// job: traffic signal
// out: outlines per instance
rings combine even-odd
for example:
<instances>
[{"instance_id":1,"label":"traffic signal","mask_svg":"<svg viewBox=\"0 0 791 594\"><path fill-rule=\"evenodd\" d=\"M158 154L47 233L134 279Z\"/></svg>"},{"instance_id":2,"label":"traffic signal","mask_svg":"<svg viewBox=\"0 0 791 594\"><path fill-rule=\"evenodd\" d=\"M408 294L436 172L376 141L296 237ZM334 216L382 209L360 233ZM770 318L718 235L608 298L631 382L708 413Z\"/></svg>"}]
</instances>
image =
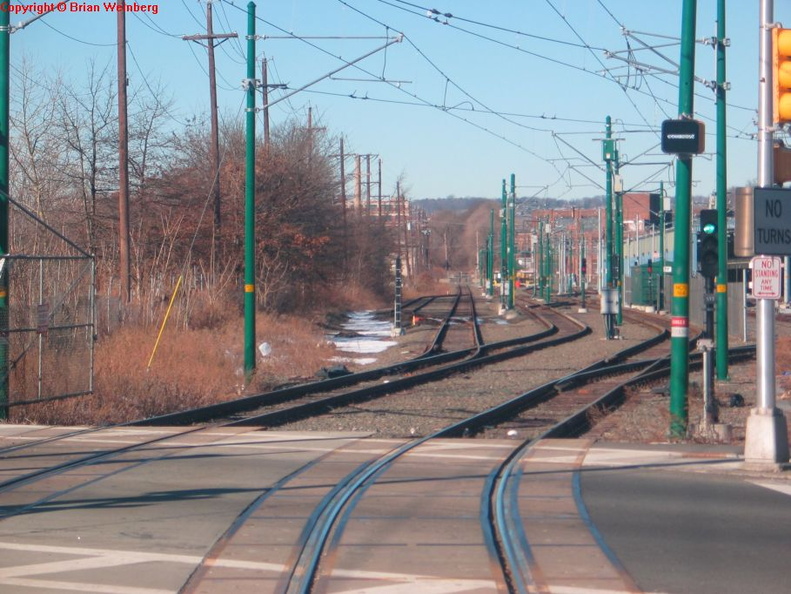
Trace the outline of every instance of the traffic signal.
<instances>
[{"instance_id":1,"label":"traffic signal","mask_svg":"<svg viewBox=\"0 0 791 594\"><path fill-rule=\"evenodd\" d=\"M581 265L581 273L583 276L587 274L587 262L586 258L582 258Z\"/></svg>"},{"instance_id":2,"label":"traffic signal","mask_svg":"<svg viewBox=\"0 0 791 594\"><path fill-rule=\"evenodd\" d=\"M653 272L653 263L652 259L649 259L647 262L647 271L650 276Z\"/></svg>"},{"instance_id":3,"label":"traffic signal","mask_svg":"<svg viewBox=\"0 0 791 594\"><path fill-rule=\"evenodd\" d=\"M782 141L777 140L773 142L773 161L774 183L780 185L791 180L791 148L787 148Z\"/></svg>"},{"instance_id":4,"label":"traffic signal","mask_svg":"<svg viewBox=\"0 0 791 594\"><path fill-rule=\"evenodd\" d=\"M698 236L698 261L701 274L705 277L714 279L717 275L719 258L718 253L718 210L710 209L700 211L700 228Z\"/></svg>"},{"instance_id":5,"label":"traffic signal","mask_svg":"<svg viewBox=\"0 0 791 594\"><path fill-rule=\"evenodd\" d=\"M791 29L773 28L772 33L773 77L773 88L774 122L779 124L791 122Z\"/></svg>"}]
</instances>

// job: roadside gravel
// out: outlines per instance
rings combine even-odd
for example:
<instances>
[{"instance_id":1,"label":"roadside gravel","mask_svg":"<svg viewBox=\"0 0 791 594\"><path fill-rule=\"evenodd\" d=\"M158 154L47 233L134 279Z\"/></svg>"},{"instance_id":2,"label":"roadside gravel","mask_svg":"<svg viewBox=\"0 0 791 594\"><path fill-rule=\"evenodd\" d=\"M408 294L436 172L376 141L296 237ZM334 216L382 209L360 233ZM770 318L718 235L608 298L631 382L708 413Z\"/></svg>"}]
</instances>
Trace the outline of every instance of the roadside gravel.
<instances>
[{"instance_id":1,"label":"roadside gravel","mask_svg":"<svg viewBox=\"0 0 791 594\"><path fill-rule=\"evenodd\" d=\"M397 395L339 411L332 417L308 420L284 428L299 430L345 430L368 431L376 435L403 437L422 435L445 426L476 411L483 410L553 379L561 377L582 366L599 360L650 336L652 330L627 322L621 326L621 340L605 340L601 315L595 309L581 315L574 306L564 310L591 327L592 334L573 343L537 352L443 382L421 387L409 397ZM729 366L728 381L715 380L714 390L718 408L718 422L726 426L717 433L699 430L703 416L702 377L700 370L691 370L689 378L689 436L683 441L695 443L724 443L737 446L744 445L746 419L756 404L756 365L754 359ZM601 441L629 443L667 443L670 423L668 389L666 384L631 392L622 408L601 419L586 437ZM544 328L530 316L520 315L507 319L498 314L498 303L479 299L477 307L485 340L489 342L527 335ZM421 354L432 338L436 327L423 325L408 328L403 336L396 338L397 345L380 354L375 365L385 365ZM782 375L777 378L777 406L791 419L791 379ZM777 323L777 336L791 336L791 324ZM502 430L487 431L487 437L502 438ZM732 339L731 346L742 344L740 340ZM751 325L747 337L755 336Z\"/></svg>"}]
</instances>

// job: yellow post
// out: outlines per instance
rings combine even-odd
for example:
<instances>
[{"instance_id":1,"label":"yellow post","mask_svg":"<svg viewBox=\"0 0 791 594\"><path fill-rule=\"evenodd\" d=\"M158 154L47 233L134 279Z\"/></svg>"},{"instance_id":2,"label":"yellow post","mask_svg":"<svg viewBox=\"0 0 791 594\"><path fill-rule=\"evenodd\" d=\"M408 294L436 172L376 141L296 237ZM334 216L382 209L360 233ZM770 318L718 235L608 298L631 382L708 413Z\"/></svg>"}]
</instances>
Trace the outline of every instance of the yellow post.
<instances>
[{"instance_id":1,"label":"yellow post","mask_svg":"<svg viewBox=\"0 0 791 594\"><path fill-rule=\"evenodd\" d=\"M166 313L159 331L157 339L147 366L147 372L150 367L157 349L163 332L171 310L183 278L180 274L177 283L170 300Z\"/></svg>"}]
</instances>

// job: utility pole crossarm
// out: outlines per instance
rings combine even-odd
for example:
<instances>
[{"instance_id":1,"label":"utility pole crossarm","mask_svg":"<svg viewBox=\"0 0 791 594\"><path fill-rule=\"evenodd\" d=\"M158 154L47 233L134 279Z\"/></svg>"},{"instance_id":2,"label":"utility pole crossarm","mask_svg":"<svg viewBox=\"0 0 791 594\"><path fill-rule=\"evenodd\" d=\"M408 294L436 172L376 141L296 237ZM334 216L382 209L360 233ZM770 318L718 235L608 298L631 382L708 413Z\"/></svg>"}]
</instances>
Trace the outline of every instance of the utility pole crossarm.
<instances>
[{"instance_id":1,"label":"utility pole crossarm","mask_svg":"<svg viewBox=\"0 0 791 594\"><path fill-rule=\"evenodd\" d=\"M205 45L208 51L209 69L210 104L211 132L211 158L214 169L213 173L212 192L214 196L214 228L215 236L214 240L216 243L221 227L221 208L220 175L219 130L214 49L218 44L214 41L220 39L220 43L228 39L238 37L237 33L217 33L213 32L212 0L207 0L206 13L207 20L206 33L186 36L182 36L183 40L200 42L207 41Z\"/></svg>"},{"instance_id":2,"label":"utility pole crossarm","mask_svg":"<svg viewBox=\"0 0 791 594\"><path fill-rule=\"evenodd\" d=\"M211 34L204 34L188 35L182 36L182 40L191 41L201 41L219 39L224 41L225 40L233 38L238 38L238 34L234 32L233 33Z\"/></svg>"}]
</instances>

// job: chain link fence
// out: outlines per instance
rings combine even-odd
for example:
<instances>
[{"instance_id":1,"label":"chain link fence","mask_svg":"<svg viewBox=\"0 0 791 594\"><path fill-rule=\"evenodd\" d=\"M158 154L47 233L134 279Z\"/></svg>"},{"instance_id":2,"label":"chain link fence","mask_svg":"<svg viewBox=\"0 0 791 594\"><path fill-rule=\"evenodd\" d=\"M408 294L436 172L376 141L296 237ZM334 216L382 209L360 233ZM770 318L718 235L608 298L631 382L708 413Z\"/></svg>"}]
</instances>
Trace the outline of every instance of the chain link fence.
<instances>
[{"instance_id":1,"label":"chain link fence","mask_svg":"<svg viewBox=\"0 0 791 594\"><path fill-rule=\"evenodd\" d=\"M15 207L10 215L12 253L1 259L8 279L8 320L0 320L8 330L8 352L6 376L10 405L27 404L44 400L91 393L93 389L94 347L95 329L94 313L95 261L92 257L21 205L11 201Z\"/></svg>"}]
</instances>

